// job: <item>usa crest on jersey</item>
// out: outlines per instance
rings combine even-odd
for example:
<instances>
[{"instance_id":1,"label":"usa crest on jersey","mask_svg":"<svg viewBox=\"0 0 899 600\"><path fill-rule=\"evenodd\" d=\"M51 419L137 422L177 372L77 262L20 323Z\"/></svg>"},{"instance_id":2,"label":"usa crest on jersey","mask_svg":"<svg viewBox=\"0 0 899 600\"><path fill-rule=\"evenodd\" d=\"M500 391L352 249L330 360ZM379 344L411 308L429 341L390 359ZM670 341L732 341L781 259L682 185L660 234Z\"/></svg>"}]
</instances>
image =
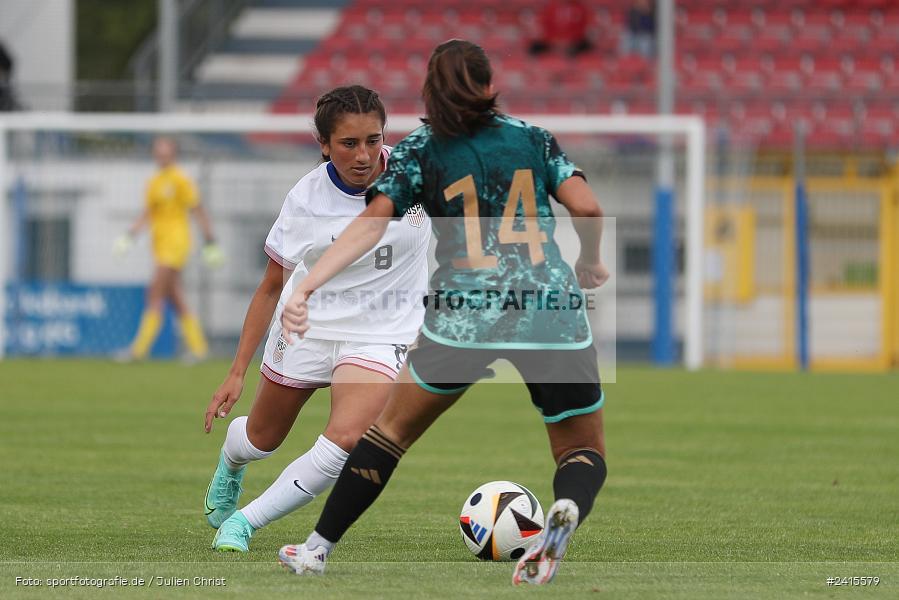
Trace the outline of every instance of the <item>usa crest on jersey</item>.
<instances>
[{"instance_id":1,"label":"usa crest on jersey","mask_svg":"<svg viewBox=\"0 0 899 600\"><path fill-rule=\"evenodd\" d=\"M287 347L287 343L282 334L277 341L275 350L273 354L273 362L278 363L283 359L284 353Z\"/></svg>"},{"instance_id":2,"label":"usa crest on jersey","mask_svg":"<svg viewBox=\"0 0 899 600\"><path fill-rule=\"evenodd\" d=\"M422 227L424 220L424 210L421 204L415 204L407 210L406 215L409 224L418 228Z\"/></svg>"}]
</instances>

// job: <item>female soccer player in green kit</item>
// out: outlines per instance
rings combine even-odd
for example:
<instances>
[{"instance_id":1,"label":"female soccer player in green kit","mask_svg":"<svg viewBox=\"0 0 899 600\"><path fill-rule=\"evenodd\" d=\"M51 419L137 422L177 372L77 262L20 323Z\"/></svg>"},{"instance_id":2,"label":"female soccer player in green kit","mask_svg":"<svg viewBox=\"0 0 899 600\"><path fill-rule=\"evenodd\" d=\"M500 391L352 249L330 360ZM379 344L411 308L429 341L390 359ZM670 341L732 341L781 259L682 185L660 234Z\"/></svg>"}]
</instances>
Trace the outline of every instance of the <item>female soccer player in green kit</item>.
<instances>
[{"instance_id":1,"label":"female soccer player in green kit","mask_svg":"<svg viewBox=\"0 0 899 600\"><path fill-rule=\"evenodd\" d=\"M560 309L558 298L580 297L581 288L595 288L610 276L599 255L602 210L580 171L570 162L549 132L499 113L491 81L491 66L482 48L468 41L452 40L437 46L430 59L423 94L427 117L424 124L397 145L385 171L368 190L368 205L298 285L285 307L281 322L288 338L294 333L302 337L315 310L306 304L310 295L379 241L389 222L420 202L435 224L438 266L431 278L424 325L382 413L350 454L314 530L304 544L283 546L278 556L283 565L297 573L321 573L334 545L380 494L405 451L473 382L486 375L491 362L504 357L517 366L546 425L552 454L558 466L553 481L555 501L547 513L545 530L517 564L512 582L545 583L552 579L578 524L587 516L606 476L602 413L603 397L589 324L581 303ZM552 195L572 214L582 250L573 271L562 259L553 237L555 222L549 200Z\"/></svg>"}]
</instances>

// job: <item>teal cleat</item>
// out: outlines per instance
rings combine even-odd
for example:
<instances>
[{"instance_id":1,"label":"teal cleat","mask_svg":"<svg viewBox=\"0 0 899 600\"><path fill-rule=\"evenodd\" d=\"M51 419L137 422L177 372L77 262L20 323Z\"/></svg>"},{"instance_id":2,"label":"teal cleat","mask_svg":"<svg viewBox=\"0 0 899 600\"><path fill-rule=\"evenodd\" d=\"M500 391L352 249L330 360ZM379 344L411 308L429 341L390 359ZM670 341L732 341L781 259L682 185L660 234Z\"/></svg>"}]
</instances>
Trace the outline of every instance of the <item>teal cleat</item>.
<instances>
[{"instance_id":1,"label":"teal cleat","mask_svg":"<svg viewBox=\"0 0 899 600\"><path fill-rule=\"evenodd\" d=\"M236 511L225 521L221 525L218 529L213 541L212 548L220 552L247 552L249 548L249 541L255 531L240 510Z\"/></svg>"},{"instance_id":2,"label":"teal cleat","mask_svg":"<svg viewBox=\"0 0 899 600\"><path fill-rule=\"evenodd\" d=\"M241 467L237 472L230 472L221 453L217 468L209 485L205 498L205 514L208 522L213 528L217 528L235 512L242 489L241 484L246 466Z\"/></svg>"}]
</instances>

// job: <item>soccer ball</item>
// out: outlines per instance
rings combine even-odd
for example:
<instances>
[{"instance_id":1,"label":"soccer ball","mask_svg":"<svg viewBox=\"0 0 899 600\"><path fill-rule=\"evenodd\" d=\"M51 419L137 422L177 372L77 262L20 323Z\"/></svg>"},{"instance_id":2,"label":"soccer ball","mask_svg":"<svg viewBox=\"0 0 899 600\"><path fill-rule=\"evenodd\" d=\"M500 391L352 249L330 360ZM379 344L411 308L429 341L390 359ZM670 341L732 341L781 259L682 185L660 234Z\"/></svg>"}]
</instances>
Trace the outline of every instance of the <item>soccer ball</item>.
<instances>
[{"instance_id":1,"label":"soccer ball","mask_svg":"<svg viewBox=\"0 0 899 600\"><path fill-rule=\"evenodd\" d=\"M521 557L543 529L544 517L542 508L535 496L526 487L507 481L493 481L480 486L467 498L461 510L460 527L462 538L469 550L480 559L498 561L516 560Z\"/></svg>"}]
</instances>

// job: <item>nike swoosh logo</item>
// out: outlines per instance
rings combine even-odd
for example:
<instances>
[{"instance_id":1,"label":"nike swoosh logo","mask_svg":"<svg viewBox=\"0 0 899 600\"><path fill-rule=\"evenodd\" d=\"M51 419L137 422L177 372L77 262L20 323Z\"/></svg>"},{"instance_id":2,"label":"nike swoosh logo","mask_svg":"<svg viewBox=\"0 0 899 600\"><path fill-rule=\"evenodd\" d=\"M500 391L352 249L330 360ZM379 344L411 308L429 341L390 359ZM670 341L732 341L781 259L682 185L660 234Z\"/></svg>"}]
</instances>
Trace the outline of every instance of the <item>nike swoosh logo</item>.
<instances>
[{"instance_id":1,"label":"nike swoosh logo","mask_svg":"<svg viewBox=\"0 0 899 600\"><path fill-rule=\"evenodd\" d=\"M205 494L204 499L204 503L206 511L205 515L207 516L216 510L216 507L210 507L208 503L208 497L209 491L211 487L211 482L207 488L206 496Z\"/></svg>"},{"instance_id":2,"label":"nike swoosh logo","mask_svg":"<svg viewBox=\"0 0 899 600\"><path fill-rule=\"evenodd\" d=\"M301 486L298 480L294 480L294 485L304 493L312 497L314 497L315 496Z\"/></svg>"}]
</instances>

